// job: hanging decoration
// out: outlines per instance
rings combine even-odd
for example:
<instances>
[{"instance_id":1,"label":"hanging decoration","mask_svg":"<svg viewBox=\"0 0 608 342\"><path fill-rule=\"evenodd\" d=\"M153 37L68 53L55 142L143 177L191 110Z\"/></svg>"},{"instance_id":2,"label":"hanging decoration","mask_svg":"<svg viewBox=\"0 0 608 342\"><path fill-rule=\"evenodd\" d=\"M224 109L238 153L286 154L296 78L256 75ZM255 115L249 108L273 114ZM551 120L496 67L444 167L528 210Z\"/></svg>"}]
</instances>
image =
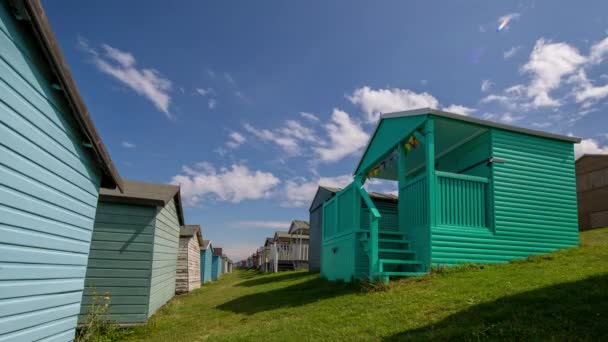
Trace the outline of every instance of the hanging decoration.
<instances>
[{"instance_id":1,"label":"hanging decoration","mask_svg":"<svg viewBox=\"0 0 608 342\"><path fill-rule=\"evenodd\" d=\"M376 167L372 169L367 173L366 178L370 178L375 177L383 171L388 167L392 167L395 162L396 162L398 158L398 153L396 149L383 161ZM403 145L406 156L410 151L420 145L420 140L413 135L411 135L405 142Z\"/></svg>"}]
</instances>

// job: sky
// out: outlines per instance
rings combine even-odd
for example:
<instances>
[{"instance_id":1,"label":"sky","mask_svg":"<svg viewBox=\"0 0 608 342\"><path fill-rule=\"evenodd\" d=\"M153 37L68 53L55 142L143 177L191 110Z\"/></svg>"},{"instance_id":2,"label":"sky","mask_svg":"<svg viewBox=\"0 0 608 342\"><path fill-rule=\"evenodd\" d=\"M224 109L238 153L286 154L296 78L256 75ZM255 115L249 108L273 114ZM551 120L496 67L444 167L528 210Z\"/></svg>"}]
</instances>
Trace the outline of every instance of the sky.
<instances>
[{"instance_id":1,"label":"sky","mask_svg":"<svg viewBox=\"0 0 608 342\"><path fill-rule=\"evenodd\" d=\"M608 2L604 1L492 1L238 1L44 1L45 8L76 82L106 146L123 179L180 184L187 223L202 225L204 238L223 248L235 260L248 256L277 230L287 230L292 219L308 219L308 208L319 183L331 186L346 186L381 113L428 107L519 126L583 138L575 153L608 153ZM371 184L374 191L394 191L393 184Z\"/></svg>"}]
</instances>

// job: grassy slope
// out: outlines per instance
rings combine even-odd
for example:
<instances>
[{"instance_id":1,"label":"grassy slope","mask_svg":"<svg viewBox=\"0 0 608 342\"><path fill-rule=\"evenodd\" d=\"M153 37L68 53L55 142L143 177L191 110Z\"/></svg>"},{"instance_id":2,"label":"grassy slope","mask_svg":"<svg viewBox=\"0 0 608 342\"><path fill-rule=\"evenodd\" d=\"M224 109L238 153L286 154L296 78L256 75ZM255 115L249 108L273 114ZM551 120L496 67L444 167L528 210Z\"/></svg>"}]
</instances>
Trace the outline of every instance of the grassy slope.
<instances>
[{"instance_id":1,"label":"grassy slope","mask_svg":"<svg viewBox=\"0 0 608 342\"><path fill-rule=\"evenodd\" d=\"M388 291L368 293L349 285L326 283L314 274L299 272L259 275L252 272L235 272L188 295L177 297L157 313L146 326L133 330L128 337L133 340L160 341L239 340L410 340L447 339L507 339L511 340L547 339L564 340L581 339L598 340L608 335L608 228L580 234L583 246L504 265L451 269L431 276L393 281Z\"/></svg>"}]
</instances>

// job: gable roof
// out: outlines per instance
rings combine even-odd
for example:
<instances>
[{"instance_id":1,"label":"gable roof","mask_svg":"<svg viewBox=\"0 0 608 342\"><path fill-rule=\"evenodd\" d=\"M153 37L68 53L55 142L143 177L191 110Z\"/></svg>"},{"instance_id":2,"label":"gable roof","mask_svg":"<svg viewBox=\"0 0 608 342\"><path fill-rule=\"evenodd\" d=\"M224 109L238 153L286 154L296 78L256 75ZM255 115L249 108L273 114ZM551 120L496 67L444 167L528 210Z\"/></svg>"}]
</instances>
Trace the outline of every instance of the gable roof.
<instances>
[{"instance_id":1,"label":"gable roof","mask_svg":"<svg viewBox=\"0 0 608 342\"><path fill-rule=\"evenodd\" d=\"M71 109L71 114L84 138L83 145L88 146L93 150L94 159L102 171L101 187L123 189L122 180L96 128L85 104L72 77L68 67L41 3L39 0L14 1L10 2L16 11L29 22L47 61L51 68Z\"/></svg>"},{"instance_id":2,"label":"gable roof","mask_svg":"<svg viewBox=\"0 0 608 342\"><path fill-rule=\"evenodd\" d=\"M213 248L213 254L211 255L216 256L220 256L224 253L222 253L222 248Z\"/></svg>"},{"instance_id":3,"label":"gable roof","mask_svg":"<svg viewBox=\"0 0 608 342\"><path fill-rule=\"evenodd\" d=\"M577 176L578 175L584 174L599 170L606 169L608 168L608 154L584 154L575 161L575 167Z\"/></svg>"},{"instance_id":4,"label":"gable roof","mask_svg":"<svg viewBox=\"0 0 608 342\"><path fill-rule=\"evenodd\" d=\"M180 192L180 187L173 185L130 180L123 180L123 193L116 189L101 188L99 199L102 201L149 206L163 207L174 198L180 224L184 225L184 220Z\"/></svg>"},{"instance_id":5,"label":"gable roof","mask_svg":"<svg viewBox=\"0 0 608 342\"><path fill-rule=\"evenodd\" d=\"M315 209L326 201L338 192L342 190L342 188L331 187L325 186L320 185L318 188L309 210L310 211ZM373 199L388 201L394 202L398 200L398 196L396 195L386 193L368 192L368 195ZM321 200L317 201L318 198L323 192L332 194L326 198L322 202ZM314 208L313 207L315 203L318 203Z\"/></svg>"},{"instance_id":6,"label":"gable roof","mask_svg":"<svg viewBox=\"0 0 608 342\"><path fill-rule=\"evenodd\" d=\"M198 241L200 247L203 243L202 235L200 225L195 225L189 224L191 225L185 225L180 227L180 237L192 237L196 236L196 237Z\"/></svg>"},{"instance_id":7,"label":"gable roof","mask_svg":"<svg viewBox=\"0 0 608 342\"><path fill-rule=\"evenodd\" d=\"M274 238L272 237L267 237L265 241L265 242L264 246L268 246L268 245L273 243L274 242Z\"/></svg>"},{"instance_id":8,"label":"gable roof","mask_svg":"<svg viewBox=\"0 0 608 342\"><path fill-rule=\"evenodd\" d=\"M309 230L310 227L308 222L307 221L299 220L293 220L288 231L291 235L292 233L293 235L294 231L303 230Z\"/></svg>"},{"instance_id":9,"label":"gable roof","mask_svg":"<svg viewBox=\"0 0 608 342\"><path fill-rule=\"evenodd\" d=\"M212 240L203 240L202 244L200 245L200 249L202 250L206 250L210 247L208 246L212 246L211 241Z\"/></svg>"},{"instance_id":10,"label":"gable roof","mask_svg":"<svg viewBox=\"0 0 608 342\"><path fill-rule=\"evenodd\" d=\"M354 174L358 171L370 146L382 122L387 119L425 115L431 115L470 123L524 134L559 140L575 143L579 143L581 139L577 137L555 134L547 132L525 128L517 126L493 122L494 121L485 120L463 115L439 110L431 108L422 108L418 109L382 114L375 127L374 132L370 137L355 169Z\"/></svg>"}]
</instances>

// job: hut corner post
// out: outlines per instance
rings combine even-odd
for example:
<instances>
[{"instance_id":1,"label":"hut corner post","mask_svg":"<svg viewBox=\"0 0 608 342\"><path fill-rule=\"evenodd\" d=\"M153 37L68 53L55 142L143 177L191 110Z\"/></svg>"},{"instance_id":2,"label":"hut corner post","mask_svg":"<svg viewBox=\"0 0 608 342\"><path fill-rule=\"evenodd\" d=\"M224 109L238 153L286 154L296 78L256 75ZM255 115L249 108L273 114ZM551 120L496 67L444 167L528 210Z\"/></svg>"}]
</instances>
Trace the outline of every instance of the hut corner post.
<instances>
[{"instance_id":1,"label":"hut corner post","mask_svg":"<svg viewBox=\"0 0 608 342\"><path fill-rule=\"evenodd\" d=\"M435 158L435 153L434 122L433 118L430 117L426 119L424 132L426 143L426 168L427 188L428 228L425 234L422 248L425 253L421 254L423 265L423 271L427 272L430 270L431 260L431 232L436 223L436 200L437 196L436 191Z\"/></svg>"},{"instance_id":2,"label":"hut corner post","mask_svg":"<svg viewBox=\"0 0 608 342\"><path fill-rule=\"evenodd\" d=\"M379 224L380 214L366 191L363 187L364 179L361 175L357 175L354 180L353 184L356 188L358 196L355 196L356 200L356 214L360 208L360 199L362 199L368 208L370 213L369 217L370 221L370 227L368 243L369 269L369 281L376 282L379 272L383 271L378 269L379 264L378 245ZM382 279L385 283L388 279Z\"/></svg>"}]
</instances>

